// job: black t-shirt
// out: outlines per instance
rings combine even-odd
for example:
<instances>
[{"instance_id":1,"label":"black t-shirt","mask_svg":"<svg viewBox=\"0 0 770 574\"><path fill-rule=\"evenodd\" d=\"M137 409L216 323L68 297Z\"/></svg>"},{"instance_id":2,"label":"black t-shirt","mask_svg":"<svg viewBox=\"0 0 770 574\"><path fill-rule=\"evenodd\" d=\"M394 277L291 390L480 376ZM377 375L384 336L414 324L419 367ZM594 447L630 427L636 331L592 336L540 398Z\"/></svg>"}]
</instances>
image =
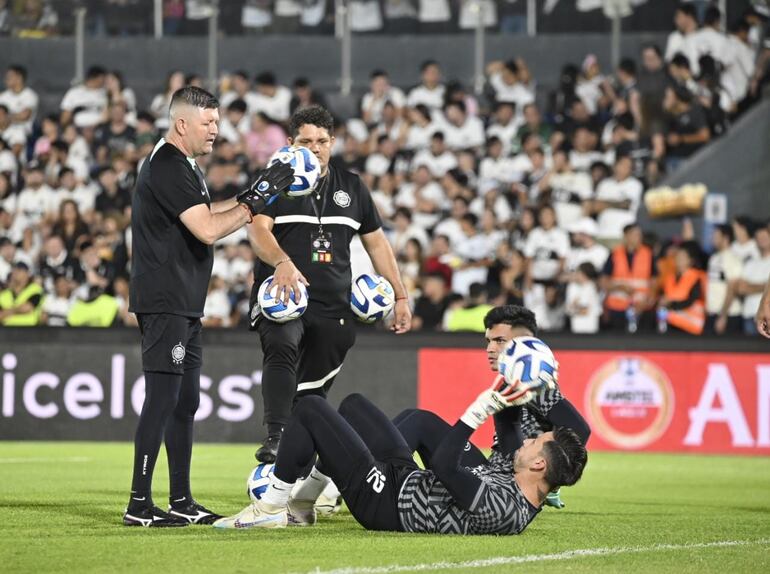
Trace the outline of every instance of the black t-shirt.
<instances>
[{"instance_id":1,"label":"black t-shirt","mask_svg":"<svg viewBox=\"0 0 770 574\"><path fill-rule=\"evenodd\" d=\"M319 184L320 201L316 192L300 198L281 198L261 213L274 219L273 233L278 243L309 282L309 310L326 317L347 317L351 315L350 306L351 269L350 264L350 243L356 233L364 235L381 228L381 221L369 191L357 175L330 166L328 175ZM319 232L319 214L324 233L331 236L331 263L311 262L311 235ZM274 268L258 260L255 266L255 286L259 286L266 278L274 273Z\"/></svg>"},{"instance_id":2,"label":"black t-shirt","mask_svg":"<svg viewBox=\"0 0 770 574\"><path fill-rule=\"evenodd\" d=\"M682 135L691 135L695 134L704 128L708 128L708 121L704 109L698 104L693 104L689 110L673 117L670 127L670 131ZM688 157L703 145L703 143L680 143L679 145L671 146L669 150L669 155L677 157Z\"/></svg>"},{"instance_id":3,"label":"black t-shirt","mask_svg":"<svg viewBox=\"0 0 770 574\"><path fill-rule=\"evenodd\" d=\"M434 331L439 329L442 324L444 314L448 305L448 298L446 297L437 303L432 302L427 296L422 296L417 299L414 311L414 315L422 319L422 325L421 330Z\"/></svg>"},{"instance_id":4,"label":"black t-shirt","mask_svg":"<svg viewBox=\"0 0 770 574\"><path fill-rule=\"evenodd\" d=\"M181 213L198 204L210 205L210 199L201 174L178 148L161 140L150 157L146 159L139 174L132 204L132 236L133 256L130 286L130 311L137 313L168 313L190 317L202 317L213 261L213 248L198 240L184 225L178 217Z\"/></svg>"}]
</instances>

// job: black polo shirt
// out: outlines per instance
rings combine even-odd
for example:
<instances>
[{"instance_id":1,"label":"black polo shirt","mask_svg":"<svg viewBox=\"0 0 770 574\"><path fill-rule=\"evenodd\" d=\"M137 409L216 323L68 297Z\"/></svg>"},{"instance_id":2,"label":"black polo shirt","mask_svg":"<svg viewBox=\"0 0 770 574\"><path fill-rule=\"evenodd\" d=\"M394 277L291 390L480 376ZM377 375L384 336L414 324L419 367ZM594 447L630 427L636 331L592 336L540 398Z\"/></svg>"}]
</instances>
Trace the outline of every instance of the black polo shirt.
<instances>
[{"instance_id":1,"label":"black polo shirt","mask_svg":"<svg viewBox=\"0 0 770 574\"><path fill-rule=\"evenodd\" d=\"M357 175L330 165L328 174L319 184L319 191L300 198L281 198L261 213L274 219L273 233L278 243L309 282L310 303L308 310L327 317L350 317L350 290L351 286L350 243L355 234L366 234L381 228L381 221L369 191ZM331 234L331 263L311 262L311 235L319 232L319 214L325 235ZM255 267L256 285L260 285L266 278L274 273L273 267L258 261Z\"/></svg>"},{"instance_id":2,"label":"black polo shirt","mask_svg":"<svg viewBox=\"0 0 770 574\"><path fill-rule=\"evenodd\" d=\"M213 248L198 240L178 218L181 213L198 204L211 204L202 174L193 160L189 160L178 148L161 139L140 170L132 203L132 265L130 283L130 311L137 313L167 313L191 317L202 317L205 300L213 263Z\"/></svg>"}]
</instances>

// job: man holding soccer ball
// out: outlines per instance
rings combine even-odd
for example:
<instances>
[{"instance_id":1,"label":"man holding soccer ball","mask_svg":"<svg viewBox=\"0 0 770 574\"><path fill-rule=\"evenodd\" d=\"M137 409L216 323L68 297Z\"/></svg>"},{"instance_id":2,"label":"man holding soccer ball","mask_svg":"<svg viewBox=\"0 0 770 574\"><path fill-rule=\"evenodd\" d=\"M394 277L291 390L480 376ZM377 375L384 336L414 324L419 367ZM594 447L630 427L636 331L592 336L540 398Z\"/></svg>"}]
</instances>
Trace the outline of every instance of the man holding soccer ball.
<instances>
[{"instance_id":1,"label":"man holding soccer ball","mask_svg":"<svg viewBox=\"0 0 770 574\"><path fill-rule=\"evenodd\" d=\"M587 462L587 452L581 439L569 428L557 427L533 439L524 440L514 415L509 419L515 438L511 452L472 468L462 462L470 436L490 416L505 410L515 415L544 387L552 387L555 362L549 350L537 358L538 351L529 349L529 343L548 349L542 342L531 337L526 341L514 340L500 357L500 376L471 403L456 423L441 436L429 469L420 470L412 458L412 450L394 424L378 409L361 395L351 395L342 401L338 412L318 396L306 396L298 400L281 442L272 476L264 493L236 515L218 520L213 526L225 529L269 528L313 524L307 517L314 503L290 495L293 486L316 451L323 469L339 486L352 515L366 529L373 530L451 534L520 534L540 511L548 492L563 485L571 485L579 480ZM538 370L546 376L524 375L515 367L524 359L538 362Z\"/></svg>"},{"instance_id":2,"label":"man holding soccer ball","mask_svg":"<svg viewBox=\"0 0 770 574\"><path fill-rule=\"evenodd\" d=\"M289 144L307 148L315 154L322 168L316 188L307 195L275 203L266 208L249 227L251 242L259 260L255 267L252 301L252 328L258 332L264 354L262 384L264 415L268 436L255 456L261 462L275 462L280 437L289 419L296 396L315 395L324 397L342 367L345 356L355 342L355 327L350 305L351 280L350 243L355 234L359 234L377 272L390 282L395 292L395 322L392 328L398 335L410 330L411 318L407 297L392 250L381 228L381 222L369 191L357 175L329 165L334 136L332 116L322 106L312 106L297 110L291 118ZM266 319L259 311L258 288L272 274L271 294L287 303L301 292L300 283L307 287L310 299L307 308L300 318L280 323Z\"/></svg>"},{"instance_id":3,"label":"man holding soccer ball","mask_svg":"<svg viewBox=\"0 0 770 574\"><path fill-rule=\"evenodd\" d=\"M516 444L516 433L520 425L525 438L535 438L558 427L572 428L585 446L590 435L589 425L572 403L561 394L557 376L554 384L542 387L519 413L511 409L506 409L494 415L495 431L495 441L492 454L489 460L470 442L463 454L462 464L469 467L489 464L499 457L511 454ZM487 360L492 371L497 372L499 355L514 338L536 336L538 329L534 313L524 307L515 305L505 305L490 310L484 318ZM443 437L452 427L435 413L419 409L407 409L395 417L394 422L410 447L419 454L425 465L429 465ZM558 489L548 494L546 504L556 508L564 507Z\"/></svg>"},{"instance_id":4,"label":"man holding soccer ball","mask_svg":"<svg viewBox=\"0 0 770 574\"><path fill-rule=\"evenodd\" d=\"M250 188L239 194L236 199L212 205L203 175L195 158L211 153L218 130L218 101L213 95L198 87L184 87L173 94L170 106L170 128L141 167L132 203L133 261L131 272L130 311L136 313L142 337L142 364L145 382L145 397L136 432L131 496L122 521L126 526L169 527L211 523L220 517L195 501L190 491L190 467L193 439L193 421L199 402L202 357L201 322L213 261L213 243L246 224L289 187L293 178L292 169L281 163L261 172ZM155 506L151 495L152 475L162 440L166 443L170 478L170 504L168 513Z\"/></svg>"}]
</instances>

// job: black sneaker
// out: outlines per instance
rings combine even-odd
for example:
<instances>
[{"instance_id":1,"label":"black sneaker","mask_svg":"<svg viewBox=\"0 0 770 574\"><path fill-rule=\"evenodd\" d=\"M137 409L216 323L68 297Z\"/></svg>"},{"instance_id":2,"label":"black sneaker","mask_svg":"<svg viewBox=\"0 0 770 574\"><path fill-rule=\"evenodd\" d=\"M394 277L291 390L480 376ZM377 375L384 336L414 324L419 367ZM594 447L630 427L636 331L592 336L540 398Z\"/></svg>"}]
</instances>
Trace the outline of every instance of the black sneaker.
<instances>
[{"instance_id":1,"label":"black sneaker","mask_svg":"<svg viewBox=\"0 0 770 574\"><path fill-rule=\"evenodd\" d=\"M169 507L169 515L186 520L189 524L210 525L223 516L216 514L194 500L190 500L189 504L184 505L182 501Z\"/></svg>"},{"instance_id":2,"label":"black sneaker","mask_svg":"<svg viewBox=\"0 0 770 574\"><path fill-rule=\"evenodd\" d=\"M123 525L128 526L155 527L183 527L189 524L188 520L169 514L155 506L131 510L127 509L123 516Z\"/></svg>"},{"instance_id":3,"label":"black sneaker","mask_svg":"<svg viewBox=\"0 0 770 574\"><path fill-rule=\"evenodd\" d=\"M261 447L255 452L255 458L262 463L275 463L280 439L280 435L275 435L269 435L265 440Z\"/></svg>"}]
</instances>

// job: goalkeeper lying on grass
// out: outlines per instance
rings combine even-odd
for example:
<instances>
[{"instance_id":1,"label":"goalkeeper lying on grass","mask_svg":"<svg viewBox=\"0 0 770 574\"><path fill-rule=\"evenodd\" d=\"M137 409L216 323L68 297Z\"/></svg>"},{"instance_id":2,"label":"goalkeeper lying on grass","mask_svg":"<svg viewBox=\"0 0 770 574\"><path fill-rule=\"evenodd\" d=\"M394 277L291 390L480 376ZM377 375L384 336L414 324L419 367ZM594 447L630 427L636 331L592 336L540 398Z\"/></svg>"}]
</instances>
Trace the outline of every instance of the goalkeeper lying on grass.
<instances>
[{"instance_id":1,"label":"goalkeeper lying on grass","mask_svg":"<svg viewBox=\"0 0 770 574\"><path fill-rule=\"evenodd\" d=\"M430 459L430 470L420 470L413 459L411 449L397 428L376 406L359 394L349 395L336 411L324 400L315 396L303 397L297 401L279 448L271 482L265 494L236 515L218 520L214 527L239 529L283 527L288 524L307 525L315 522L314 500L290 499L290 493L293 485L317 451L319 458L317 471L331 477L338 486L354 518L369 530L474 534L517 534L524 530L541 509L548 492L563 485L573 485L581 476L587 460L587 453L580 438L571 429L559 427L534 439L524 440L519 428L512 455L500 455L485 465L469 468L460 464L468 439L488 417L509 408L511 428L517 429L516 416L544 385L554 385L550 377L525 384L498 376L492 387L482 392L444 437Z\"/></svg>"}]
</instances>

